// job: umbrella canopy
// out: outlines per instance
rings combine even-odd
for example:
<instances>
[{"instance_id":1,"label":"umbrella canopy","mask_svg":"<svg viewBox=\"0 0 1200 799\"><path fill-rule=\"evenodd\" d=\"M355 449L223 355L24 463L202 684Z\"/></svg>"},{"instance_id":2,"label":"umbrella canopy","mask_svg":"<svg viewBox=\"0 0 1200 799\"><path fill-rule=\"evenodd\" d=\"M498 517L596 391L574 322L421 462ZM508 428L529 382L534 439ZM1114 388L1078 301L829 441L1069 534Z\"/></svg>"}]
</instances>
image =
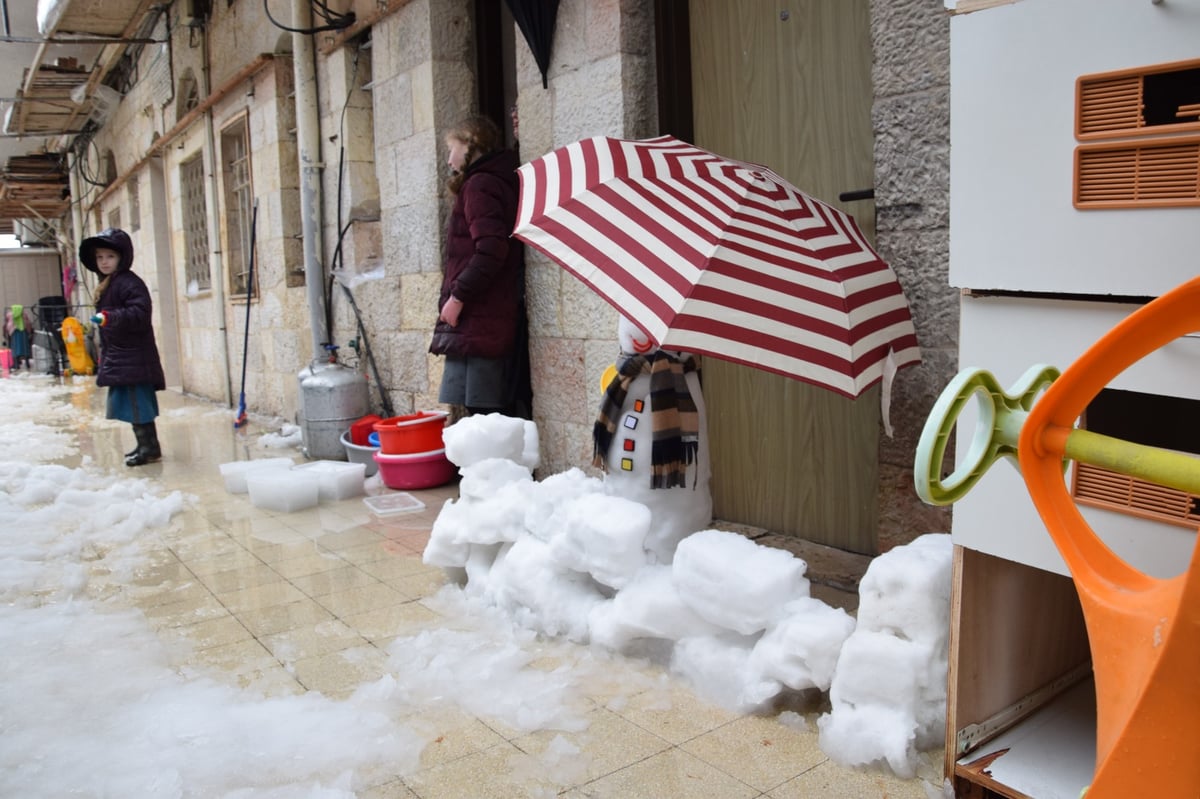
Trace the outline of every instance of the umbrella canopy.
<instances>
[{"instance_id":1,"label":"umbrella canopy","mask_svg":"<svg viewBox=\"0 0 1200 799\"><path fill-rule=\"evenodd\" d=\"M809 196L763 166L728 159L669 136L638 141L596 137L568 145L520 167L521 195L514 235L561 264L637 324L662 348L706 354L812 383L854 398L883 377L886 364L898 368L921 361L908 305L895 273L873 250L851 216Z\"/></svg>"}]
</instances>

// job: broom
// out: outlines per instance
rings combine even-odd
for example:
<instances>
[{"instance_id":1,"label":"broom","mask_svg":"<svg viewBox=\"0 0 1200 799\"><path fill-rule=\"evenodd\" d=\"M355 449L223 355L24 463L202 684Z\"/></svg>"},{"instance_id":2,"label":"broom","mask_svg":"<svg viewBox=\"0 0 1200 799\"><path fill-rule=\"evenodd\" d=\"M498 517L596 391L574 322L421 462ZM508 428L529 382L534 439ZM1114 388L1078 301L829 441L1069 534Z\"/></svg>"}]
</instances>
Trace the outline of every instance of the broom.
<instances>
[{"instance_id":1,"label":"broom","mask_svg":"<svg viewBox=\"0 0 1200 799\"><path fill-rule=\"evenodd\" d=\"M249 327L250 323L251 299L253 288L255 253L257 210L257 200L253 204L250 238L250 249L246 293L246 315L243 348L243 360L238 412L234 422L234 429L239 428L247 424L247 419L245 391L248 348Z\"/></svg>"}]
</instances>

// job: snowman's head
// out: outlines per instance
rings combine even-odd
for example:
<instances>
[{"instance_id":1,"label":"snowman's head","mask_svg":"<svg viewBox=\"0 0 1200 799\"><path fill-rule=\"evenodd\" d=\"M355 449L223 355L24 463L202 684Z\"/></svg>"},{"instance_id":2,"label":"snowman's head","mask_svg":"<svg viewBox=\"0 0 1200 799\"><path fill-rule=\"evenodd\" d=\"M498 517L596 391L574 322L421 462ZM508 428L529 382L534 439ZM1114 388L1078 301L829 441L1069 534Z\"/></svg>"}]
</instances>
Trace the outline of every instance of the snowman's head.
<instances>
[{"instance_id":1,"label":"snowman's head","mask_svg":"<svg viewBox=\"0 0 1200 799\"><path fill-rule=\"evenodd\" d=\"M622 353L628 355L646 355L657 349L650 336L635 323L623 315L619 317L618 332L618 341Z\"/></svg>"}]
</instances>

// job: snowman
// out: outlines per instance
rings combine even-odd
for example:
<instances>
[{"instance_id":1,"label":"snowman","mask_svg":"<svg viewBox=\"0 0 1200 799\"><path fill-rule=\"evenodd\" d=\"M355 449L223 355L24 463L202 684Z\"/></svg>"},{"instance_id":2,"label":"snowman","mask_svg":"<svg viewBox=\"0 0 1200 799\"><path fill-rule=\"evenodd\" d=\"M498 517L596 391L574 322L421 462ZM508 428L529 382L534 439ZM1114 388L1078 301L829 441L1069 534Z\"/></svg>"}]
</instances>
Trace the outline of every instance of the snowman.
<instances>
[{"instance_id":1,"label":"snowman","mask_svg":"<svg viewBox=\"0 0 1200 799\"><path fill-rule=\"evenodd\" d=\"M709 527L712 518L711 467L707 436L707 413L701 389L698 359L692 354L659 349L636 324L622 315L618 328L620 354L617 362L606 371L602 383L603 397L594 430L594 465L605 471L605 492L646 505L653 516L644 547L661 564L671 563L677 543L692 533Z\"/></svg>"}]
</instances>

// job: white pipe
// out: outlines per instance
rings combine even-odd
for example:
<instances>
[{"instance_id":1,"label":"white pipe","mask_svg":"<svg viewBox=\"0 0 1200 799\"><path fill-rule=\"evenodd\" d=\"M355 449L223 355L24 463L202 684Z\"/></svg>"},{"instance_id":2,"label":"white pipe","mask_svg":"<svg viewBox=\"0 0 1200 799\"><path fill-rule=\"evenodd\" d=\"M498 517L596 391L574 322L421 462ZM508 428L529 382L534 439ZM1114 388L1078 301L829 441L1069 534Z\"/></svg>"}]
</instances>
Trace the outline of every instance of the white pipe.
<instances>
[{"instance_id":1,"label":"white pipe","mask_svg":"<svg viewBox=\"0 0 1200 799\"><path fill-rule=\"evenodd\" d=\"M327 359L322 345L330 340L326 326L326 314L324 288L324 272L321 256L323 250L321 232L321 172L324 166L320 159L320 138L315 50L312 34L293 32L297 137L299 156L300 205L302 228L302 244L314 361ZM304 30L312 27L311 0L292 0L293 28Z\"/></svg>"},{"instance_id":2,"label":"white pipe","mask_svg":"<svg viewBox=\"0 0 1200 799\"><path fill-rule=\"evenodd\" d=\"M222 398L227 407L233 406L228 330L226 316L226 300L222 251L220 245L220 227L214 223L221 218L218 199L220 195L219 172L215 141L213 116L210 108L204 112L204 161L209 167L210 188L205 194L207 216L216 229L210 228L210 283L212 291L212 299L215 305L219 339ZM206 25L200 28L203 65L202 70L203 96L207 97L212 90L210 40Z\"/></svg>"}]
</instances>

